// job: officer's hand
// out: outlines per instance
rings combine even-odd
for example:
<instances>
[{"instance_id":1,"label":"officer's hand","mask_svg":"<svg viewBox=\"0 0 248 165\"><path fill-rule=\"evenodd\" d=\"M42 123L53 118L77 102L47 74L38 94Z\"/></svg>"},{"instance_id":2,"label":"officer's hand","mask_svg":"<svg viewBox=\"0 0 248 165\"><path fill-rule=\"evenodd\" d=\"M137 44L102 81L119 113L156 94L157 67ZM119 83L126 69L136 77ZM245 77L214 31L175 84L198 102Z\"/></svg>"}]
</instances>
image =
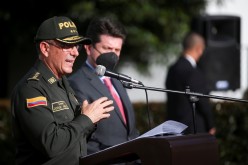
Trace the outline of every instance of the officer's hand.
<instances>
[{"instance_id":1,"label":"officer's hand","mask_svg":"<svg viewBox=\"0 0 248 165\"><path fill-rule=\"evenodd\" d=\"M81 113L87 116L91 119L93 123L95 123L102 119L110 117L110 116L109 112L113 110L114 109L113 105L113 101L108 99L107 97L103 97L99 99L90 104L89 104L87 100L84 101L82 106Z\"/></svg>"}]
</instances>

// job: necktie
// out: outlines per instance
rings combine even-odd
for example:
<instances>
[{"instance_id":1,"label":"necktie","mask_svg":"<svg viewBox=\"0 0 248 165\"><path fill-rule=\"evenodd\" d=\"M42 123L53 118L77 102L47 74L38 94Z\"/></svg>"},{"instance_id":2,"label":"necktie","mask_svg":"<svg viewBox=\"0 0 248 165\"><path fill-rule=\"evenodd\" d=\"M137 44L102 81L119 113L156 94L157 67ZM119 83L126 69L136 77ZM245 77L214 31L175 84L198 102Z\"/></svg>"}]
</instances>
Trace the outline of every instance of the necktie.
<instances>
[{"instance_id":1,"label":"necktie","mask_svg":"<svg viewBox=\"0 0 248 165\"><path fill-rule=\"evenodd\" d=\"M123 119L126 125L126 119L123 105L121 100L120 97L119 97L114 89L113 85L110 79L111 78L107 78L107 77L103 79L104 82L110 92L117 104L122 115Z\"/></svg>"}]
</instances>

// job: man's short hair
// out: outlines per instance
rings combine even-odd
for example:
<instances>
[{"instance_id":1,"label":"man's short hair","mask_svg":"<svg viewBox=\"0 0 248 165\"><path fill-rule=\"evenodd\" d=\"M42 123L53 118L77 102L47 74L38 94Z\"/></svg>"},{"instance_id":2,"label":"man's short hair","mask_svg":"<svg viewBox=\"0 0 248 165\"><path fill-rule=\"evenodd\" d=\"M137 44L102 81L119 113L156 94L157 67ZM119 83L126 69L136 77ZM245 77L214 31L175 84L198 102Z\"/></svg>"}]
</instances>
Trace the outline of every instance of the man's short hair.
<instances>
[{"instance_id":1,"label":"man's short hair","mask_svg":"<svg viewBox=\"0 0 248 165\"><path fill-rule=\"evenodd\" d=\"M183 50L187 50L193 48L200 40L204 41L204 38L199 34L195 32L190 32L186 34L184 38L182 43L183 49Z\"/></svg>"},{"instance_id":2,"label":"man's short hair","mask_svg":"<svg viewBox=\"0 0 248 165\"><path fill-rule=\"evenodd\" d=\"M100 42L100 35L107 35L115 37L122 38L124 41L126 37L126 31L124 27L120 22L115 19L108 17L95 17L90 23L88 27L86 32L86 36L89 38L91 38L93 44L95 44L98 42Z\"/></svg>"}]
</instances>

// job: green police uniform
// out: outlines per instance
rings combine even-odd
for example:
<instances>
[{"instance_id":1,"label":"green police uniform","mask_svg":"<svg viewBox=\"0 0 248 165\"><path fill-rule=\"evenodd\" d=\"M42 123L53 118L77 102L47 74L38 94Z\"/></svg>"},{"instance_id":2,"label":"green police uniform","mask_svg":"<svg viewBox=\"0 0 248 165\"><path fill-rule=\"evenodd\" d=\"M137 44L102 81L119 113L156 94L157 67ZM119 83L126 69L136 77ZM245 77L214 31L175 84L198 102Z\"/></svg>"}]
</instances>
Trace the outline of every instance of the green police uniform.
<instances>
[{"instance_id":1,"label":"green police uniform","mask_svg":"<svg viewBox=\"0 0 248 165\"><path fill-rule=\"evenodd\" d=\"M64 75L61 80L56 79L53 73L39 60L38 60L34 66L19 83L18 83L13 92L11 104L11 108L13 117L13 124L17 147L16 152L16 161L18 165L27 165L31 164L33 165L44 164L48 165L55 164L68 164L73 165L79 164L79 157L85 155L86 155L86 141L87 137L94 129L94 125L88 117L84 115L80 115L80 109L77 101L74 95L74 92L69 85L66 77Z\"/></svg>"}]
</instances>

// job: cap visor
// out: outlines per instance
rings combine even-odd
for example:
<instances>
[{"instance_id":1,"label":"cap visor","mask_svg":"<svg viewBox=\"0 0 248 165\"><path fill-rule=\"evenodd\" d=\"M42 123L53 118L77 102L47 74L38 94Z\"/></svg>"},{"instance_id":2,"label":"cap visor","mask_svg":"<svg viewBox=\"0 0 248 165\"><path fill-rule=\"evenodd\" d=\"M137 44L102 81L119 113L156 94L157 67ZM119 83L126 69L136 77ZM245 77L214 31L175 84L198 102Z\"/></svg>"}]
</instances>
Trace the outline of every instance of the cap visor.
<instances>
[{"instance_id":1,"label":"cap visor","mask_svg":"<svg viewBox=\"0 0 248 165\"><path fill-rule=\"evenodd\" d=\"M79 43L86 45L90 45L92 43L91 39L80 36L73 36L65 38L61 39L57 38L56 40L60 41L61 42L70 44Z\"/></svg>"}]
</instances>

